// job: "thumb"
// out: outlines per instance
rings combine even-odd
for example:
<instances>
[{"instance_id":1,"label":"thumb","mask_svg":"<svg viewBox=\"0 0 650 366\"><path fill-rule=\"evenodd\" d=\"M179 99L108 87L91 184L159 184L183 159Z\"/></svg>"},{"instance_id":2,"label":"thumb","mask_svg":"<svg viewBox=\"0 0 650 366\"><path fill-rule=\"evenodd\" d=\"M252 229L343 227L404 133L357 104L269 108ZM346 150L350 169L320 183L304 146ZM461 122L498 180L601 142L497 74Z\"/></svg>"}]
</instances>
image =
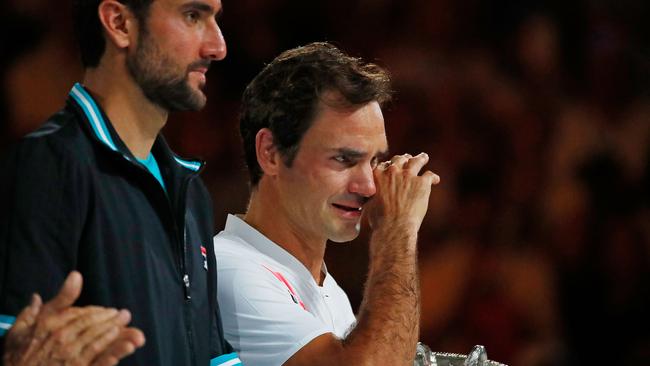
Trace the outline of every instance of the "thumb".
<instances>
[{"instance_id":1,"label":"thumb","mask_svg":"<svg viewBox=\"0 0 650 366\"><path fill-rule=\"evenodd\" d=\"M81 292L83 280L81 274L76 271L72 271L67 277L57 295L43 306L43 313L51 313L60 311L71 306L78 298Z\"/></svg>"}]
</instances>

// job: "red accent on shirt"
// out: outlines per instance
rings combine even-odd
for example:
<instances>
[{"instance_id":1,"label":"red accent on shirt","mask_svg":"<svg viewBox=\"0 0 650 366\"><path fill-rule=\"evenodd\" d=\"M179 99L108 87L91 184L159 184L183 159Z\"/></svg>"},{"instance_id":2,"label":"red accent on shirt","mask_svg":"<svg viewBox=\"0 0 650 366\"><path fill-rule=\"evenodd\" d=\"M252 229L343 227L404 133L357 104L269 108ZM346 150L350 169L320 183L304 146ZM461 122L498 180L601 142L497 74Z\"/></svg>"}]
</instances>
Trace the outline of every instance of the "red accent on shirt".
<instances>
[{"instance_id":1,"label":"red accent on shirt","mask_svg":"<svg viewBox=\"0 0 650 366\"><path fill-rule=\"evenodd\" d=\"M279 280L284 283L284 284L288 289L290 293L298 302L301 307L305 310L307 310L306 307L300 298L294 290L293 288L283 275L279 272L274 271L267 267L263 265L264 269L265 268L273 274Z\"/></svg>"}]
</instances>

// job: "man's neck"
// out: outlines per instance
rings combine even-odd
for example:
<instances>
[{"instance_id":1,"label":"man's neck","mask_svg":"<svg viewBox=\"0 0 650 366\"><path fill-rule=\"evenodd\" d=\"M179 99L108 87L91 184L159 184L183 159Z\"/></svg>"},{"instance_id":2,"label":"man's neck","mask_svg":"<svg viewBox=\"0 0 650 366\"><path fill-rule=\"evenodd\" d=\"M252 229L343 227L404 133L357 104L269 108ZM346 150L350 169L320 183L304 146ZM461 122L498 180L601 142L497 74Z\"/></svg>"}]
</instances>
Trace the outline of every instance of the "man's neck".
<instances>
[{"instance_id":1,"label":"man's neck","mask_svg":"<svg viewBox=\"0 0 650 366\"><path fill-rule=\"evenodd\" d=\"M281 206L272 193L260 184L252 193L247 213L244 217L245 221L269 239L287 251L304 265L318 284L322 285L325 276L323 270L324 257L327 239L310 237L300 230L300 223L294 223L284 214L277 211Z\"/></svg>"},{"instance_id":2,"label":"man's neck","mask_svg":"<svg viewBox=\"0 0 650 366\"><path fill-rule=\"evenodd\" d=\"M118 135L130 151L136 158L143 159L147 158L158 134L167 121L168 114L166 110L151 102L143 93L141 89L130 76L127 72L109 72L103 65L93 69L87 69L83 81L84 85L91 93L101 106L111 122Z\"/></svg>"}]
</instances>

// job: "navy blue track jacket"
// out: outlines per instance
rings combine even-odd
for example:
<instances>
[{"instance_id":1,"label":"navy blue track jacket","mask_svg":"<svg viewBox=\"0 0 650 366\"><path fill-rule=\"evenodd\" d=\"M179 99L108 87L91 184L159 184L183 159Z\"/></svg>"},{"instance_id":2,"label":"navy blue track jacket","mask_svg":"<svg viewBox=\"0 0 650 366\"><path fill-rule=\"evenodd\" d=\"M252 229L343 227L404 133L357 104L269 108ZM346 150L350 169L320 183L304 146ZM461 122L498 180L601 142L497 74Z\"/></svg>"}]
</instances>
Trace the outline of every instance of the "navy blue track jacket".
<instances>
[{"instance_id":1,"label":"navy blue track jacket","mask_svg":"<svg viewBox=\"0 0 650 366\"><path fill-rule=\"evenodd\" d=\"M55 295L69 272L74 269L82 273L84 280L82 293L76 305L96 305L129 309L133 315L131 325L142 329L147 339L145 346L121 362L120 365L218 365L232 356L223 356L232 350L223 337L216 296L216 262L212 248L213 216L209 194L198 176L204 162L183 159L172 153L160 135L152 148L167 190L138 162L121 141L107 118L86 89L77 83L71 91L65 108L50 118L41 128L22 139L3 160L1 168L0 193L2 200L0 223L0 324L6 326L28 302L32 293L37 292L46 301Z\"/></svg>"}]
</instances>

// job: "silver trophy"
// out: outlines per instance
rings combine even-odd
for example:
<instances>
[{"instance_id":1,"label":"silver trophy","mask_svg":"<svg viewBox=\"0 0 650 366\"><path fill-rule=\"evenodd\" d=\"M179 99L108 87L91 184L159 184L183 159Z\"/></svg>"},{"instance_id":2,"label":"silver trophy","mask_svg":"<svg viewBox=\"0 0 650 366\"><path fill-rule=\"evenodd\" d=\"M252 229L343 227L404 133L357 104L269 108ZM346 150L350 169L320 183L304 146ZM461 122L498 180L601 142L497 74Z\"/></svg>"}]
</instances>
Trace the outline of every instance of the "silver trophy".
<instances>
[{"instance_id":1,"label":"silver trophy","mask_svg":"<svg viewBox=\"0 0 650 366\"><path fill-rule=\"evenodd\" d=\"M414 366L507 366L507 365L497 362L489 360L484 346L480 345L475 345L468 355L452 353L438 352L434 352L426 345L420 342L417 343L416 354L414 362Z\"/></svg>"}]
</instances>

